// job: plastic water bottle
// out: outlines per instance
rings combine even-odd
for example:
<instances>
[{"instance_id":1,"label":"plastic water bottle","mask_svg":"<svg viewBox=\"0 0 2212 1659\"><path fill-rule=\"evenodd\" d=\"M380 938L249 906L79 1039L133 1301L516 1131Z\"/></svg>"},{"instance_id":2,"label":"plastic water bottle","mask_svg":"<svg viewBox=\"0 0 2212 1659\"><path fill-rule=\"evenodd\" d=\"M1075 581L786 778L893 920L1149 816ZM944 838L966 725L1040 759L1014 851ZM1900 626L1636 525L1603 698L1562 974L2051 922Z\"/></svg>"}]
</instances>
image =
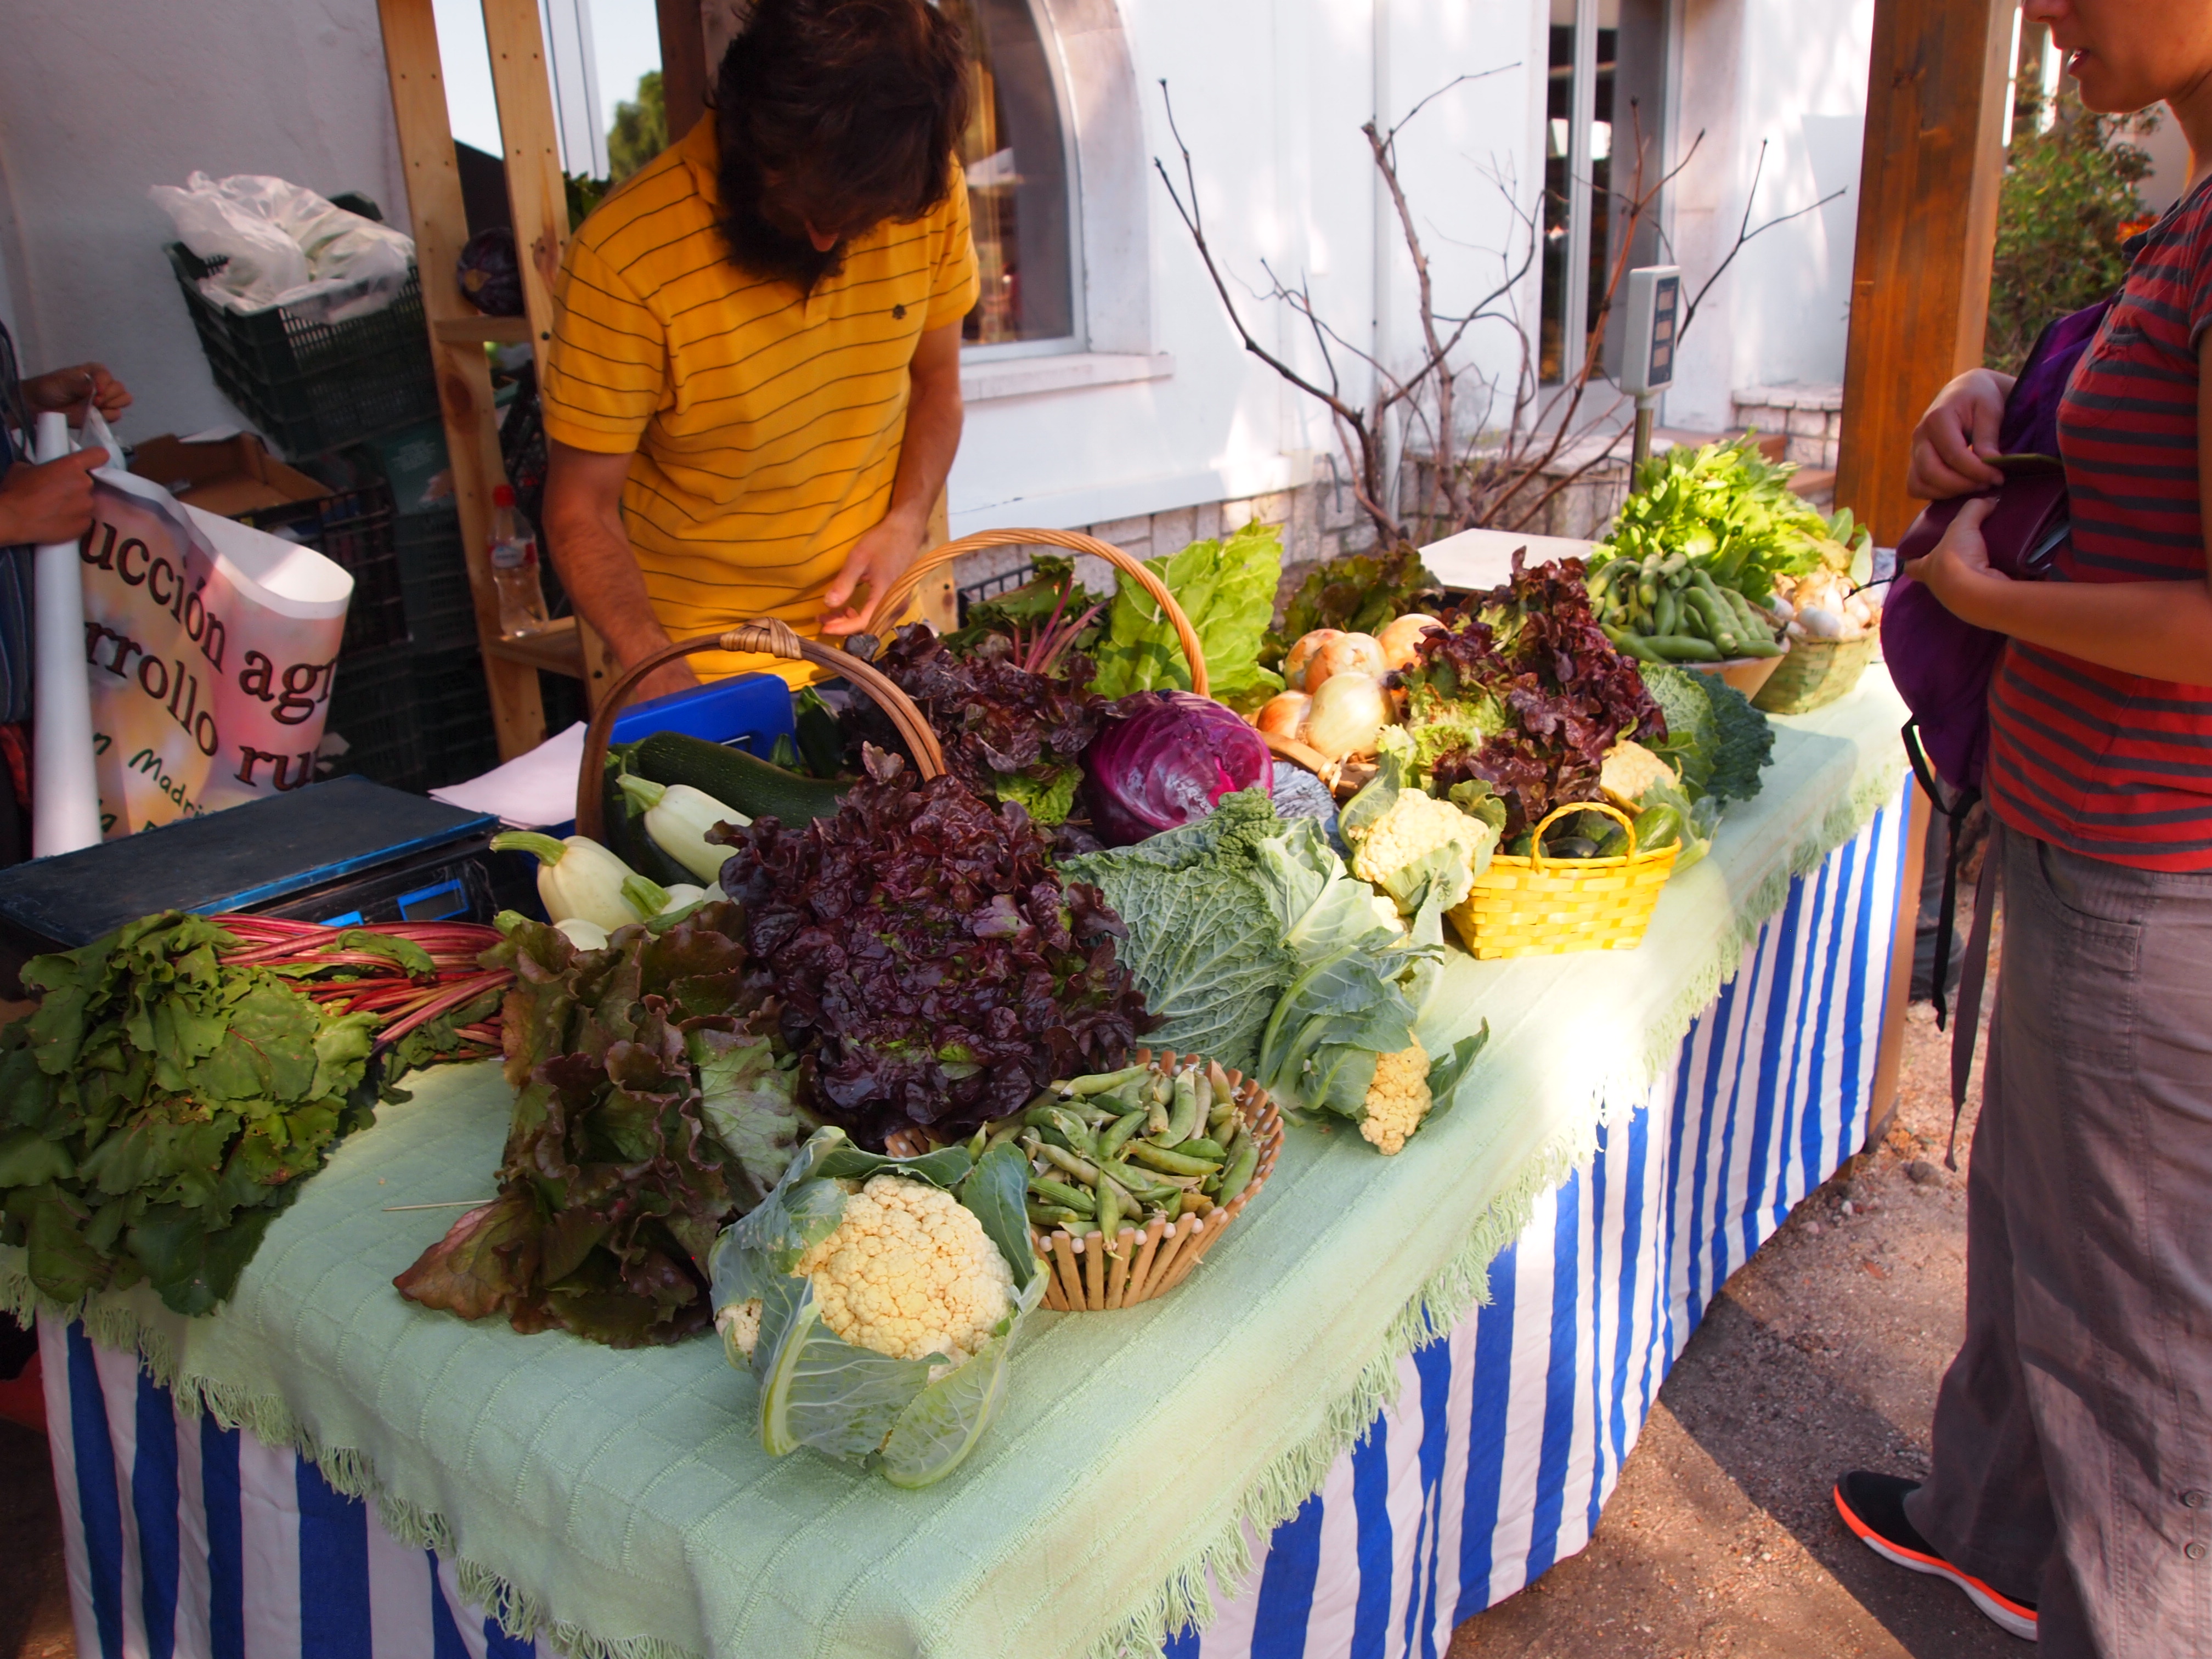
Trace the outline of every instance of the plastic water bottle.
<instances>
[{"instance_id":1,"label":"plastic water bottle","mask_svg":"<svg viewBox=\"0 0 2212 1659\"><path fill-rule=\"evenodd\" d=\"M515 511L513 488L504 484L495 487L489 556L498 601L500 627L502 634L511 636L537 631L547 626L548 619L535 539Z\"/></svg>"}]
</instances>

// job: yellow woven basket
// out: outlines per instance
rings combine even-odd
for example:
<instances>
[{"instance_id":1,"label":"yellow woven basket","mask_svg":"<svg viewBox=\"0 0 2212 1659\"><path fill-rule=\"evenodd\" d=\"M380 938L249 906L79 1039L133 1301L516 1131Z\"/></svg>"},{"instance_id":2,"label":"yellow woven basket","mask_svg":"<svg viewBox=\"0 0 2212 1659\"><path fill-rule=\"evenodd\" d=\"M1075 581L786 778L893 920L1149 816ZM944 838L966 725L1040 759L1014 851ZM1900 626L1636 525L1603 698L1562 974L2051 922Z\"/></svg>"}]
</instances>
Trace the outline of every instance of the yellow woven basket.
<instances>
[{"instance_id":1,"label":"yellow woven basket","mask_svg":"<svg viewBox=\"0 0 2212 1659\"><path fill-rule=\"evenodd\" d=\"M1538 825L1530 857L1496 856L1464 902L1448 914L1468 948L1480 960L1604 950L1632 950L1640 944L1676 859L1679 843L1650 853L1636 850L1633 824L1626 815L1606 803L1574 803L1557 808ZM1626 856L1576 860L1547 859L1540 849L1544 830L1560 817L1590 810L1613 817L1627 828L1630 848Z\"/></svg>"}]
</instances>

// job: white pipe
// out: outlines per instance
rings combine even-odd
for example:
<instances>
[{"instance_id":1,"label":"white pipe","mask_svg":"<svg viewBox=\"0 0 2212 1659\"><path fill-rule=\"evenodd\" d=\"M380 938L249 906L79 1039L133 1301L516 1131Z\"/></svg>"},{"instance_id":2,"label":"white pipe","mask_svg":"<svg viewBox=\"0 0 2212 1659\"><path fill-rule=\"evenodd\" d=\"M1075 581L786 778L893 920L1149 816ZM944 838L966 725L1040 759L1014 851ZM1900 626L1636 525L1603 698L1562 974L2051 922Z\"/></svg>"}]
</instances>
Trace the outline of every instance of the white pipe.
<instances>
[{"instance_id":1,"label":"white pipe","mask_svg":"<svg viewBox=\"0 0 2212 1659\"><path fill-rule=\"evenodd\" d=\"M34 676L32 853L43 857L96 845L101 840L98 789L94 774L80 556L76 543L40 544L34 555ZM62 459L71 453L65 415L43 411L36 419L35 457L40 464Z\"/></svg>"}]
</instances>

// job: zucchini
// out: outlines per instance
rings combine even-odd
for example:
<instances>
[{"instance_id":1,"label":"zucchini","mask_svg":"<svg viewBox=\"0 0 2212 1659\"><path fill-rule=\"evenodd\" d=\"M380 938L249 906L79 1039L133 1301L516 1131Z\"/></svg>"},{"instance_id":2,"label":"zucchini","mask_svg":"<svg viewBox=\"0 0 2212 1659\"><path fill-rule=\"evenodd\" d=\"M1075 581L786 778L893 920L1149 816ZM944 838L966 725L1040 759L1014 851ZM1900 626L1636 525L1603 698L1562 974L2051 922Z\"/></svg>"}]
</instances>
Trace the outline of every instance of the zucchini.
<instances>
[{"instance_id":1,"label":"zucchini","mask_svg":"<svg viewBox=\"0 0 2212 1659\"><path fill-rule=\"evenodd\" d=\"M626 772L637 776L631 745L617 745L609 750L603 789L603 842L633 869L664 886L697 880L697 877L654 842L644 826L645 807L618 787L617 780Z\"/></svg>"},{"instance_id":2,"label":"zucchini","mask_svg":"<svg viewBox=\"0 0 2212 1659\"><path fill-rule=\"evenodd\" d=\"M629 770L662 784L689 784L752 818L772 817L787 824L799 825L835 812L849 783L809 778L765 762L744 751L678 732L661 732L640 741L630 753Z\"/></svg>"}]
</instances>

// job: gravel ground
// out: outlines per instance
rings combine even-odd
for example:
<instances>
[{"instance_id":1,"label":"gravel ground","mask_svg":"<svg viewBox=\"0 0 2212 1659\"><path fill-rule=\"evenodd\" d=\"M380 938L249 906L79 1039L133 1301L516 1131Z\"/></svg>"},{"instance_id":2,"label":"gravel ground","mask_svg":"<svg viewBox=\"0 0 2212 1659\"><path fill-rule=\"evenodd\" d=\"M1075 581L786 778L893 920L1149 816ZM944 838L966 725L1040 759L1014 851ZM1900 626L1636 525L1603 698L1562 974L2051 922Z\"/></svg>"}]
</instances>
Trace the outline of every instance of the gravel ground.
<instances>
[{"instance_id":1,"label":"gravel ground","mask_svg":"<svg viewBox=\"0 0 2212 1659\"><path fill-rule=\"evenodd\" d=\"M1948 1586L1887 1566L1844 1531L1828 1498L1833 1475L1852 1466L1916 1472L1925 1467L1928 1420L1937 1384L1962 1332L1965 1177L1941 1168L1948 1127L1948 1042L1919 1006L1911 1011L1898 1121L1885 1143L1808 1198L1773 1238L1724 1288L1670 1376L1589 1547L1516 1596L1458 1627L1449 1659L1522 1656L1534 1659L1796 1659L1811 1651L1850 1659L1982 1659L2024 1652ZM0 1423L0 1659L74 1659L52 1490L41 1440ZM1962 1164L1977 1102L1970 1102L1960 1134Z\"/></svg>"}]
</instances>

